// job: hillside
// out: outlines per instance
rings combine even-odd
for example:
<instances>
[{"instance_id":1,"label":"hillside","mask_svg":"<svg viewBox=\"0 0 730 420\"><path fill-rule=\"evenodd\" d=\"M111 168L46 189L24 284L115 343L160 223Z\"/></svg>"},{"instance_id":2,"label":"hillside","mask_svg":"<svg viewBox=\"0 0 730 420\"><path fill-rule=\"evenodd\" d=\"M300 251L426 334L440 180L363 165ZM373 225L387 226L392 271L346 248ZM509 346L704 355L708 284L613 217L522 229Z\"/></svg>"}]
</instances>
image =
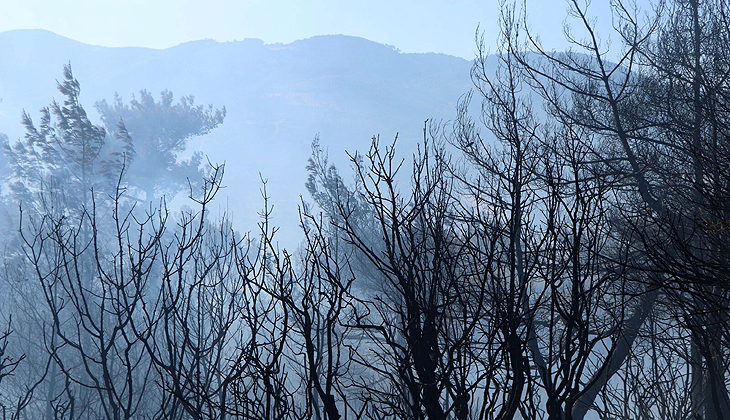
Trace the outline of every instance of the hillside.
<instances>
[{"instance_id":1,"label":"hillside","mask_svg":"<svg viewBox=\"0 0 730 420\"><path fill-rule=\"evenodd\" d=\"M305 167L312 140L317 134L336 162L345 162L344 150L365 150L373 134L389 141L399 131L402 149L407 150L421 138L424 119L448 120L453 118L458 97L470 89L470 61L441 54L403 54L391 47L360 38L338 35L316 37L287 44L266 44L256 39L222 43L206 40L191 42L162 50L139 48L109 48L83 44L43 30L23 30L0 33L0 50L5 58L0 65L0 130L14 140L23 134L20 118L21 110L25 109L37 118L37 110L59 96L55 88L55 79L60 78L63 64L71 61L75 77L81 82L84 105L91 111L94 102L102 99L111 100L117 91L127 102L135 92L145 88L157 95L163 89L170 89L176 96L192 94L198 103L227 107L228 115L223 125L206 137L190 144L190 150L202 150L215 162L226 162L226 205L242 229L253 228L261 204L259 175L269 179L268 189L275 206L276 223L288 230L297 225L293 219L300 194L304 192Z\"/></svg>"}]
</instances>

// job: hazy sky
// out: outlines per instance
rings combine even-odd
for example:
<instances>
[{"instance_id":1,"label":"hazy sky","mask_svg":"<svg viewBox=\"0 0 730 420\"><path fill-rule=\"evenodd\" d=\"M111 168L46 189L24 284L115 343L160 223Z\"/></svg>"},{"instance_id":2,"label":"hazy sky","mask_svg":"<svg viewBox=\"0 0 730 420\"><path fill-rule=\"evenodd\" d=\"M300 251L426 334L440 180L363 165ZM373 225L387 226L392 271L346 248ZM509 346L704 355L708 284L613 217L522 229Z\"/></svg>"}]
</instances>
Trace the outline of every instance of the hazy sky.
<instances>
[{"instance_id":1,"label":"hazy sky","mask_svg":"<svg viewBox=\"0 0 730 420\"><path fill-rule=\"evenodd\" d=\"M4 0L0 17L0 31L42 28L85 43L107 46L137 46L164 48L192 40L207 38L223 41L259 38L268 43L287 42L322 34L344 34L358 36L394 46L405 52L439 52L471 59L474 55L474 34L478 24L485 32L485 39L491 42L497 35L496 21L499 11L499 0L209 0L205 1L133 0ZM550 48L564 47L562 27L568 5L565 0L528 0L529 19L535 30L540 33L544 44ZM609 0L595 0L589 9L600 25L611 26L608 8Z\"/></svg>"}]
</instances>

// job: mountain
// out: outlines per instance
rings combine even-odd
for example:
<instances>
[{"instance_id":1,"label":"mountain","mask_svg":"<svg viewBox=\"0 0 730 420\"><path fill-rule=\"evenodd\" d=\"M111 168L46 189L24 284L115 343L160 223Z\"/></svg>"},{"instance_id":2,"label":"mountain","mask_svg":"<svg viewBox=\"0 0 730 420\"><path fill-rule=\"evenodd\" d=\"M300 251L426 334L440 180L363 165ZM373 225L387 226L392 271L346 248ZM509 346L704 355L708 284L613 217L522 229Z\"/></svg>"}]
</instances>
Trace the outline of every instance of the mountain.
<instances>
[{"instance_id":1,"label":"mountain","mask_svg":"<svg viewBox=\"0 0 730 420\"><path fill-rule=\"evenodd\" d=\"M339 35L319 36L286 44L267 44L255 38L232 42L196 41L161 50L141 48L109 48L85 44L42 30L19 30L0 33L0 130L14 140L23 135L20 117L23 108L37 119L39 109L60 96L54 82L62 77L62 65L71 61L75 77L81 82L83 103L95 121L100 121L92 110L94 101L105 99L110 102L116 92L127 102L134 93L144 88L156 95L166 88L177 96L192 94L198 103L227 108L228 114L224 124L205 137L192 141L188 149L205 151L212 162L226 162L225 189L219 203L231 213L240 230L254 229L262 205L260 175L268 180L267 189L274 207L274 221L285 233L295 228L299 195L305 193L306 167L312 141L317 134L332 158L347 173L345 151L366 150L373 135L389 142L398 132L400 149L408 156L422 136L424 120L452 120L459 97L471 88L469 60L441 54L404 54L389 46L354 37Z\"/></svg>"}]
</instances>

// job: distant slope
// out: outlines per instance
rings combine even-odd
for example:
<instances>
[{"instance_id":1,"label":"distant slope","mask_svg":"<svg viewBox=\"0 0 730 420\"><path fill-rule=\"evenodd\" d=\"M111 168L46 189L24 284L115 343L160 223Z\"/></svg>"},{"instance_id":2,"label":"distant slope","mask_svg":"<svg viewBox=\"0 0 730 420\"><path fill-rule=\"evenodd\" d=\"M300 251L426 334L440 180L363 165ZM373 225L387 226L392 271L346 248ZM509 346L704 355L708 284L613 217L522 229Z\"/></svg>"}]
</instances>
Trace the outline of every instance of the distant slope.
<instances>
[{"instance_id":1,"label":"distant slope","mask_svg":"<svg viewBox=\"0 0 730 420\"><path fill-rule=\"evenodd\" d=\"M84 105L90 110L94 102L101 99L111 100L116 91L127 101L137 90L146 89L157 95L162 89L170 89L176 96L194 94L197 103L226 106L228 114L223 126L190 147L207 153L212 161L226 162L227 205L241 229L253 229L257 220L256 211L261 207L259 173L269 179L268 190L275 205L276 222L286 229L294 228L299 194L304 193L305 169L312 139L318 134L336 162L344 162L344 150L366 149L372 136L377 134L389 141L398 131L404 149L409 150L422 136L423 121L427 119L448 120L453 118L458 97L470 89L470 62L460 58L439 54L403 54L390 47L360 38L338 35L316 37L287 44L267 44L255 39L233 42L197 41L162 50L139 48L109 48L83 44L43 30L22 30L0 33L0 130L13 140L21 136L20 113L23 108L37 118L37 110L59 96L54 80L61 77L63 64L71 61L76 78L81 82Z\"/></svg>"}]
</instances>

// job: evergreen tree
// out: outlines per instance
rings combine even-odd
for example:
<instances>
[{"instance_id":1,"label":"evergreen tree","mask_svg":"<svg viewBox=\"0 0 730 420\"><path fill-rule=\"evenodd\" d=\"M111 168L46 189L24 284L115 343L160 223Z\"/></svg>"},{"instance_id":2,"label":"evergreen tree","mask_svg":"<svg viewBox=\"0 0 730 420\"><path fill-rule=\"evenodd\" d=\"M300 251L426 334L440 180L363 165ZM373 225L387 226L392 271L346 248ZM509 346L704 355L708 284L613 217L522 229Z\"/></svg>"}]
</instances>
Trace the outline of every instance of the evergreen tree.
<instances>
[{"instance_id":1,"label":"evergreen tree","mask_svg":"<svg viewBox=\"0 0 730 420\"><path fill-rule=\"evenodd\" d=\"M108 130L114 129L119 122L123 122L134 141L134 161L129 172L128 182L140 192L145 192L145 202L155 201L156 197L167 194L174 195L186 187L188 180L192 182L203 178L201 166L203 154L197 151L189 160L179 161L178 155L186 149L188 139L193 137L205 135L222 123L226 114L226 108L214 110L211 105L206 107L195 104L193 96L184 96L175 105L172 92L165 90L161 93L159 101L155 101L151 93L143 89L138 98L133 98L128 105L124 104L120 96L116 95L111 105L104 100L97 102L96 106Z\"/></svg>"},{"instance_id":2,"label":"evergreen tree","mask_svg":"<svg viewBox=\"0 0 730 420\"><path fill-rule=\"evenodd\" d=\"M80 102L80 83L74 78L70 63L64 66L64 77L62 82L57 82L57 89L64 95L63 106L54 100L49 106L40 109L40 123L37 127L28 113L23 110L22 123L26 129L24 138L13 144L5 140L3 147L10 169L8 188L12 199L39 212L68 213L76 214L79 209L88 208L91 202L91 190L111 192L119 175L124 159L122 153L132 151L130 138L123 124L118 124L115 131L123 147L115 152L107 138L107 130L103 127L92 123Z\"/></svg>"}]
</instances>

